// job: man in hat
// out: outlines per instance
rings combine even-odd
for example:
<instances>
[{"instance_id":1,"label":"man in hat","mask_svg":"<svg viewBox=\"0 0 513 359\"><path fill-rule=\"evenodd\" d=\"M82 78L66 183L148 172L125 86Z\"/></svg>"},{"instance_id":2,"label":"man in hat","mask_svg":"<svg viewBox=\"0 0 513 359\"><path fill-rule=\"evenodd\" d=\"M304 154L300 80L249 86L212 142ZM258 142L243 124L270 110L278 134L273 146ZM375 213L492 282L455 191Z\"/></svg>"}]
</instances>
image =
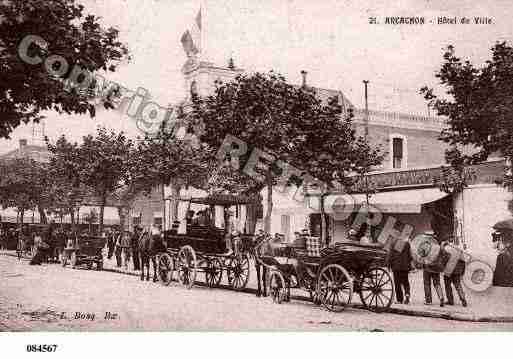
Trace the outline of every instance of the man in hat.
<instances>
[{"instance_id":1,"label":"man in hat","mask_svg":"<svg viewBox=\"0 0 513 359\"><path fill-rule=\"evenodd\" d=\"M142 234L142 227L138 225L134 227L134 232L131 237L132 259L133 257L134 270L139 272L140 268L139 255L139 241Z\"/></svg>"},{"instance_id":2,"label":"man in hat","mask_svg":"<svg viewBox=\"0 0 513 359\"><path fill-rule=\"evenodd\" d=\"M503 221L497 223L493 228L495 229L495 233L493 234L494 242L497 242L498 248L500 252L497 258L496 266L494 271L493 280L493 286L509 287L513 287L513 220Z\"/></svg>"}]
</instances>

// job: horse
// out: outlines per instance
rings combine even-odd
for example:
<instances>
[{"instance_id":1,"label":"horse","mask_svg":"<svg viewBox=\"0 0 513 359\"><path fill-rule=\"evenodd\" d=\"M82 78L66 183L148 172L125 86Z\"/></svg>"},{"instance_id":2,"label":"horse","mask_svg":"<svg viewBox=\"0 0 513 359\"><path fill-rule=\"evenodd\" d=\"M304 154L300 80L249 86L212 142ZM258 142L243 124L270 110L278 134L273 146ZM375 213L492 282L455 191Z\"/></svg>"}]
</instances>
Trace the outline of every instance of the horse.
<instances>
[{"instance_id":1,"label":"horse","mask_svg":"<svg viewBox=\"0 0 513 359\"><path fill-rule=\"evenodd\" d=\"M258 288L256 293L257 297L264 296L265 298L268 294L267 289L268 284L269 268L274 268L280 271L283 276L285 281L286 293L284 300L286 301L290 301L290 290L291 278L298 275L296 273L295 265L291 264L283 264L278 262L274 257L276 254L276 247L272 242L272 238L269 234L263 233L255 237L252 253L255 261L255 267L257 274L257 284Z\"/></svg>"},{"instance_id":2,"label":"horse","mask_svg":"<svg viewBox=\"0 0 513 359\"><path fill-rule=\"evenodd\" d=\"M144 280L144 269L146 266L147 270L146 280L149 281L150 258L153 266L153 282L158 281L157 274L157 256L158 254L166 251L166 247L164 244L163 239L161 234L151 233L151 231L144 231L140 236L138 240L138 244L140 260L141 272L141 280Z\"/></svg>"},{"instance_id":3,"label":"horse","mask_svg":"<svg viewBox=\"0 0 513 359\"><path fill-rule=\"evenodd\" d=\"M259 297L263 296L266 297L267 295L267 286L268 268L262 263L261 258L267 251L267 247L270 240L271 239L269 235L264 233L262 233L254 237L253 244L250 253L254 260L255 268L257 275L257 291L256 296Z\"/></svg>"}]
</instances>

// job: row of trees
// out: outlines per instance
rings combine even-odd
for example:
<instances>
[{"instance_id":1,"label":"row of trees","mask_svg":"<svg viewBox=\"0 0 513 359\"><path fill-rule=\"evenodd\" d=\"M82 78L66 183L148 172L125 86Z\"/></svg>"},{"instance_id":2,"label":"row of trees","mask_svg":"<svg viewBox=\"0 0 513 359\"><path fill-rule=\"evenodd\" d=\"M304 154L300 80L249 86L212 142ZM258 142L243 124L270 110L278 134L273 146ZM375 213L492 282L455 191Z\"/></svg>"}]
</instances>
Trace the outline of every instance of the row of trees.
<instances>
[{"instance_id":1,"label":"row of trees","mask_svg":"<svg viewBox=\"0 0 513 359\"><path fill-rule=\"evenodd\" d=\"M349 183L349 174L367 170L381 161L382 155L378 149L372 148L354 132L351 113L341 120L342 109L336 97L325 103L320 100L313 89L289 85L282 76L272 73L238 76L233 82L218 85L214 94L205 98L193 97L189 112L180 111L179 119L187 123L189 133L194 133L200 141L190 141L191 135L181 139L176 139L176 130L171 123L163 123L158 133L133 140L123 134L100 128L95 135L85 136L80 143L72 142L62 135L55 143L48 142L48 148L52 155L49 163L38 163L29 159L17 159L1 165L6 176L0 183L0 200L2 205L18 207L20 211L38 208L44 220L46 212L73 216L78 207L94 196L100 206L99 221L102 229L104 208L109 202L116 202L123 223L125 210L138 193L148 193L158 184L172 184L175 191L185 186L193 186L211 191L238 194L259 193L265 185L268 189L266 221L266 229L270 228L273 188L283 166L274 166L280 161L300 169L302 173L290 181L299 186L305 178L316 179L326 183L328 188ZM254 148L271 153L268 170L262 173L264 181L259 181L237 169L219 162L216 153L226 135L234 136L248 143L248 152L240 159L243 165ZM215 172L217 180L210 180Z\"/></svg>"}]
</instances>

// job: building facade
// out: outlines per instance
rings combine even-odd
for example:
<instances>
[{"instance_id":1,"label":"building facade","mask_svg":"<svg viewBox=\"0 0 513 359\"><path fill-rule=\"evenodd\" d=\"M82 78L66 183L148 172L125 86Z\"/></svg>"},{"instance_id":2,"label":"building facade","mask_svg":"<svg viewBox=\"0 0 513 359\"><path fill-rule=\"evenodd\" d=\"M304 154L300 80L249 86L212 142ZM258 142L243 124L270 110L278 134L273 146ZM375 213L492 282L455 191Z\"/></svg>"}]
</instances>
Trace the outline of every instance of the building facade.
<instances>
[{"instance_id":1,"label":"building facade","mask_svg":"<svg viewBox=\"0 0 513 359\"><path fill-rule=\"evenodd\" d=\"M372 227L371 234L375 240L392 229L399 231L406 237L412 238L417 234L428 231L436 231L474 256L491 263L497 254L490 238L491 228L496 221L511 217L507 207L512 194L496 183L502 176L505 164L503 158L493 159L475 168L476 178L461 193L449 194L439 190L437 184L442 168L445 164L445 152L447 145L439 140L439 136L446 123L443 118L396 112L357 109L340 90L314 88L321 99L337 96L344 110L352 109L354 116L353 122L358 135L363 135L366 126L368 130L368 140L371 144L380 146L386 155L382 164L369 174L367 178L377 181L375 194L370 197L370 205L380 213L380 222L366 220L359 229L363 234L368 226ZM317 235L320 221L319 204L309 203L316 199L298 200L289 194L274 192L273 199L273 213L271 221L271 233L282 233L287 240L291 240L295 231L307 229ZM232 66L222 67L190 57L182 69L184 77L184 104L188 103L192 92L204 97L214 92L217 82L226 82L245 72ZM366 199L362 189L357 186L350 190L351 211L328 209L328 234L332 242L347 240L347 232L353 226ZM159 205L156 199L164 193L165 198L172 190L166 187L153 197L153 205L141 203L138 208L147 207L147 212L135 209L134 214L142 213L148 225L162 213L165 228L170 228L171 222L183 214L168 201ZM260 219L257 228L263 228L263 219ZM305 72L303 75L303 85L307 85ZM260 195L266 199L265 188ZM338 200L333 196L331 206ZM263 214L267 211L265 200Z\"/></svg>"}]
</instances>

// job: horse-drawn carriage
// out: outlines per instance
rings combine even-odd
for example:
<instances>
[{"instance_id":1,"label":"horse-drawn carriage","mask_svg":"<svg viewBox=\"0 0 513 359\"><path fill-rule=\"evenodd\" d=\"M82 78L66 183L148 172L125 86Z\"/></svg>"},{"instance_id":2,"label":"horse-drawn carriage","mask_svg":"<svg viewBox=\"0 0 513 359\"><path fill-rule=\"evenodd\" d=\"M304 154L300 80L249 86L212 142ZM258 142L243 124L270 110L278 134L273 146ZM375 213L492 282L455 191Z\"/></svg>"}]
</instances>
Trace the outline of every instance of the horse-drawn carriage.
<instances>
[{"instance_id":1,"label":"horse-drawn carriage","mask_svg":"<svg viewBox=\"0 0 513 359\"><path fill-rule=\"evenodd\" d=\"M390 306L393 300L394 288L391 276L385 268L386 251L378 246L360 244L349 243L339 243L321 250L319 256L309 256L303 250L292 247L286 247L287 250L282 250L280 256L260 256L256 259L270 271L268 283L270 295L274 302L279 303L286 301L290 298L290 288L298 288L308 291L313 302L321 304L330 311L341 311L351 302L354 292L358 293L362 303L365 307L375 311L379 311Z\"/></svg>"},{"instance_id":2,"label":"horse-drawn carriage","mask_svg":"<svg viewBox=\"0 0 513 359\"><path fill-rule=\"evenodd\" d=\"M94 263L97 270L103 270L103 255L102 251L106 242L106 238L97 236L84 235L80 235L73 238L68 238L62 257L61 263L63 267L69 263L72 268L85 264L88 269L92 269Z\"/></svg>"},{"instance_id":3,"label":"horse-drawn carriage","mask_svg":"<svg viewBox=\"0 0 513 359\"><path fill-rule=\"evenodd\" d=\"M158 275L161 281L167 285L173 280L173 275L176 270L178 282L190 289L194 285L199 272L203 272L206 284L211 287L219 286L223 278L223 273L226 277L228 285L234 289L239 290L245 288L248 282L250 273L250 259L248 251L253 236L244 234L245 222L244 213L247 205L255 201L251 198L242 196L220 195L211 195L201 198L183 198L177 199L182 203L187 204L186 217L182 225L164 232L164 240L167 250L158 256ZM190 206L200 207L196 214L202 214L194 218Z\"/></svg>"},{"instance_id":4,"label":"horse-drawn carriage","mask_svg":"<svg viewBox=\"0 0 513 359\"><path fill-rule=\"evenodd\" d=\"M366 308L377 311L390 307L393 301L394 289L392 277L386 267L386 261L387 251L379 244L363 244L353 241L347 241L336 243L321 249L326 240L321 237L308 237L304 240L305 246L301 248L288 244L282 244L280 251L273 251L269 244L270 240L257 240L261 248L266 242L271 251L266 253L258 248L256 259L261 265L269 270L268 283L272 300L278 303L290 300L290 288L298 288L308 291L313 302L321 304L330 311L341 311L351 302L354 292L358 293L362 303Z\"/></svg>"}]
</instances>

